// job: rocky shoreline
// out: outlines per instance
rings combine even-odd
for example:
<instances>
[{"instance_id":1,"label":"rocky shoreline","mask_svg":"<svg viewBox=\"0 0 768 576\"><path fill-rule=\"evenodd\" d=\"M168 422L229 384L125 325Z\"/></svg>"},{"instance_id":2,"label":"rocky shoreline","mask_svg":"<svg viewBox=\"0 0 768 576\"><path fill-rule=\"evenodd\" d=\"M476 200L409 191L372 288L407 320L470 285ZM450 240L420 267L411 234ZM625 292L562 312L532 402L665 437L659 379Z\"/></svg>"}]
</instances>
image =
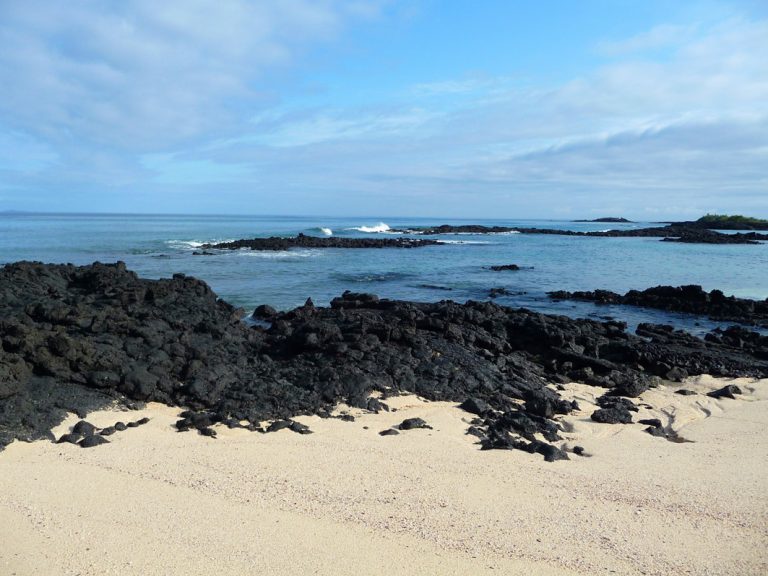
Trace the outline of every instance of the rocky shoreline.
<instances>
[{"instance_id":1,"label":"rocky shoreline","mask_svg":"<svg viewBox=\"0 0 768 576\"><path fill-rule=\"evenodd\" d=\"M430 304L385 300L369 294L345 293L323 308L310 303L283 313L262 305L256 314L268 327L241 322L243 312L218 299L204 282L179 274L165 280L143 280L120 263L79 266L20 262L0 268L0 448L15 439L51 438L50 429L70 412L81 413L118 402L128 407L151 400L189 409L177 426L211 436L211 425L218 423L261 430L263 421L272 421L271 428L293 427L292 417L303 414L327 416L339 401L372 411L385 410L387 397L410 391L427 399L458 402L474 418L468 432L477 436L482 448L518 449L543 455L548 460L569 458L560 446L558 418L575 407L560 397L555 384L574 381L605 389L598 418L601 422L630 422L634 398L665 380L679 381L686 376L706 373L719 376L768 377L768 338L737 327L702 340L668 326L641 325L636 336L626 332L624 323L573 319L498 306L492 303L444 301Z\"/></svg>"},{"instance_id":2,"label":"rocky shoreline","mask_svg":"<svg viewBox=\"0 0 768 576\"><path fill-rule=\"evenodd\" d=\"M698 284L678 287L660 286L640 291L632 290L623 295L605 290L598 290L586 292L580 291L573 292L563 291L550 292L549 296L555 300L570 300L589 301L601 304L609 304L628 305L701 315L716 321L724 321L768 327L768 299L761 301L725 296L721 290L704 291Z\"/></svg>"},{"instance_id":3,"label":"rocky shoreline","mask_svg":"<svg viewBox=\"0 0 768 576\"><path fill-rule=\"evenodd\" d=\"M624 229L601 231L580 231L557 229L474 225L442 225L434 227L394 230L398 232L421 235L466 234L498 234L509 233L596 237L642 237L659 238L663 241L690 243L723 244L759 244L768 240L768 234L762 234L754 232L726 234L705 228L674 224L664 226L634 229Z\"/></svg>"}]
</instances>

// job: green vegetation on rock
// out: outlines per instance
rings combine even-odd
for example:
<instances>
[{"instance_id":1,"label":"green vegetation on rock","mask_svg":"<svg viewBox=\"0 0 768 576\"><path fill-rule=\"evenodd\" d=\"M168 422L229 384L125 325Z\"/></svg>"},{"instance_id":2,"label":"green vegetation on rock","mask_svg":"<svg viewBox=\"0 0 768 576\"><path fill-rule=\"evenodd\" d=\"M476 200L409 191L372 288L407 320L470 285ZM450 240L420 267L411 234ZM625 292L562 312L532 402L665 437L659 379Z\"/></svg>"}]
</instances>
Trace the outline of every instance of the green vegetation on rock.
<instances>
[{"instance_id":1,"label":"green vegetation on rock","mask_svg":"<svg viewBox=\"0 0 768 576\"><path fill-rule=\"evenodd\" d=\"M740 215L707 214L691 224L697 227L713 229L745 230L764 230L768 229L768 220Z\"/></svg>"},{"instance_id":2,"label":"green vegetation on rock","mask_svg":"<svg viewBox=\"0 0 768 576\"><path fill-rule=\"evenodd\" d=\"M696 220L697 222L709 224L714 224L724 223L729 224L768 225L768 220L744 216L742 215L730 215L708 214Z\"/></svg>"}]
</instances>

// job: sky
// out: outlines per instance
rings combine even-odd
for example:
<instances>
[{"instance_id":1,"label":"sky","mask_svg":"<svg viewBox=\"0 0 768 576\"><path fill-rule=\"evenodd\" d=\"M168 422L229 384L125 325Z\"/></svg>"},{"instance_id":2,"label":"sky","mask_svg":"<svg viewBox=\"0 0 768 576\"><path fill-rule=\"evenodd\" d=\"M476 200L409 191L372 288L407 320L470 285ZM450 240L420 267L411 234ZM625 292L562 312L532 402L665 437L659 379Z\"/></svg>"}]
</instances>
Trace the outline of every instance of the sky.
<instances>
[{"instance_id":1,"label":"sky","mask_svg":"<svg viewBox=\"0 0 768 576\"><path fill-rule=\"evenodd\" d=\"M565 218L623 216L638 219L694 218L710 211L768 217L768 0L474 0L126 0L114 1L0 0L0 211L256 214L481 218Z\"/></svg>"}]
</instances>

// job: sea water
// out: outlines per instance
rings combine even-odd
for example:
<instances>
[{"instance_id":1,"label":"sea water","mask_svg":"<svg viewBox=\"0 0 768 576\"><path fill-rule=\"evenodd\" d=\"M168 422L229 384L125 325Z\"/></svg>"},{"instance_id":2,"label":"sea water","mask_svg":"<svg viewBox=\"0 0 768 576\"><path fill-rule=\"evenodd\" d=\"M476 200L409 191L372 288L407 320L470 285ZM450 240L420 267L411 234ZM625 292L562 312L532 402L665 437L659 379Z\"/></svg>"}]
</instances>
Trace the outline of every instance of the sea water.
<instances>
[{"instance_id":1,"label":"sea water","mask_svg":"<svg viewBox=\"0 0 768 576\"><path fill-rule=\"evenodd\" d=\"M204 243L256 237L297 235L390 237L398 229L445 224L469 224L553 228L583 231L646 227L661 224L645 223L613 224L542 220L477 220L393 218L331 218L327 217L39 214L0 214L0 264L21 260L83 264L122 260L142 277L161 278L179 272L205 280L222 299L249 310L264 302L282 310L301 305L310 296L317 305L324 305L345 290L376 293L381 297L419 301L458 300L488 300L490 288L503 288L510 293L493 300L499 304L576 317L613 318L627 321L631 327L640 322L665 322L698 333L720 325L696 317L628 307L575 302L556 302L547 297L548 291L605 289L619 292L661 285L699 284L708 290L718 288L728 295L760 299L768 298L768 245L715 245L672 243L653 238L618 238L515 234L473 235L439 235L446 245L409 249L293 249L285 251L226 251L207 257L192 254ZM490 265L517 264L522 271L493 272Z\"/></svg>"}]
</instances>

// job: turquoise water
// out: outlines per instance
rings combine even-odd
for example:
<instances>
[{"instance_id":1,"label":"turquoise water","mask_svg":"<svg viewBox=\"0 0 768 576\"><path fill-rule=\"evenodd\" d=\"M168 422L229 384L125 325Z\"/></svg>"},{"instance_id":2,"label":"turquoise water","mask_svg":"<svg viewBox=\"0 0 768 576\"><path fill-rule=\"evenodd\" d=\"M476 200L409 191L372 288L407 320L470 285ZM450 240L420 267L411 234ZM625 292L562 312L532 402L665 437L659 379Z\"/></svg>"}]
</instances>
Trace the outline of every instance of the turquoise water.
<instances>
[{"instance_id":1,"label":"turquoise water","mask_svg":"<svg viewBox=\"0 0 768 576\"><path fill-rule=\"evenodd\" d=\"M380 219L326 217L0 214L0 264L20 260L81 264L122 260L143 277L158 278L180 272L206 280L223 299L249 310L264 302L283 309L301 305L309 296L318 304L326 304L346 289L376 293L383 297L424 301L488 299L488 289L501 286L514 294L495 299L500 304L583 317L614 317L628 321L632 325L642 321L667 322L698 332L714 325L689 316L572 302L554 303L545 296L547 291L608 289L619 292L659 285L701 284L705 289L719 288L727 294L760 299L768 298L768 245L702 245L661 242L653 238L599 238L516 234L440 236L452 244L415 249L328 250L294 250L279 252L236 251L209 256L192 255L199 243L261 236L307 234L324 235L323 227L340 236L381 235L360 231L361 227L384 228ZM391 228L467 223L588 230L602 230L618 227L648 227L650 223L612 224L522 220L461 220L391 218L384 221ZM533 268L515 272L492 272L487 266L511 263Z\"/></svg>"}]
</instances>

